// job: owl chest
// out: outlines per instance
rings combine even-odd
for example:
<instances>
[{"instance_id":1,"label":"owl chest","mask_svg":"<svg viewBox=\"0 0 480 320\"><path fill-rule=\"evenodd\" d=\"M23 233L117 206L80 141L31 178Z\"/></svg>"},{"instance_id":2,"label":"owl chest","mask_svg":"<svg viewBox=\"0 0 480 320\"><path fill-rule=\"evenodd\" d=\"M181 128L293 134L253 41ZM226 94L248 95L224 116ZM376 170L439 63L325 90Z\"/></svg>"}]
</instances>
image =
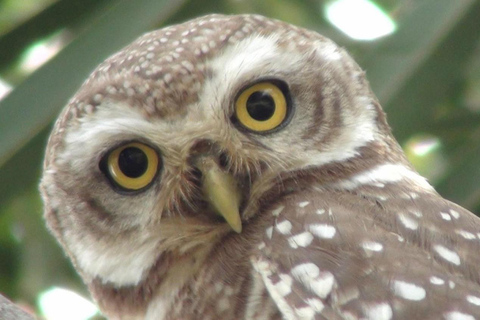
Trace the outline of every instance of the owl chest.
<instances>
[{"instance_id":1,"label":"owl chest","mask_svg":"<svg viewBox=\"0 0 480 320\"><path fill-rule=\"evenodd\" d=\"M277 307L271 298L260 275L253 267L251 261L253 256L257 254L258 246L263 240L263 232L259 234L258 229L265 229L267 224L271 224L271 221L263 221L259 220L247 226L242 234L232 234L221 241L217 248L213 249L197 272L184 282L183 286L176 286L164 287L158 296L150 302L145 319L149 320L206 319L282 319Z\"/></svg>"},{"instance_id":2,"label":"owl chest","mask_svg":"<svg viewBox=\"0 0 480 320\"><path fill-rule=\"evenodd\" d=\"M181 288L165 288L161 295L151 301L146 312L145 320L158 320L163 319L167 320L212 319L282 319L275 304L270 298L269 294L260 276L250 266L227 266L223 265L211 265L202 270Z\"/></svg>"}]
</instances>

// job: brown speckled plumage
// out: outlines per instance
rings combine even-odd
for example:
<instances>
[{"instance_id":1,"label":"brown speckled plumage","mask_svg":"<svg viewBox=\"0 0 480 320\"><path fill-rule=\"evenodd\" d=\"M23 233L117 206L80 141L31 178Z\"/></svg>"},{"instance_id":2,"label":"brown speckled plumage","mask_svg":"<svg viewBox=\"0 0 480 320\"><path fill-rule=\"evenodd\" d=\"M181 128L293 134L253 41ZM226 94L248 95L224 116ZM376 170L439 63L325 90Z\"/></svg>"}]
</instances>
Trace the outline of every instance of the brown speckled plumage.
<instances>
[{"instance_id":1,"label":"brown speckled plumage","mask_svg":"<svg viewBox=\"0 0 480 320\"><path fill-rule=\"evenodd\" d=\"M55 126L48 145L41 188L44 200L46 222L73 262L104 314L111 319L376 319L431 319L468 320L480 317L480 221L472 213L444 199L412 168L392 135L383 112L362 71L344 50L317 33L256 15L225 16L213 15L148 33L102 63L68 103ZM234 109L237 96L246 87L260 81L281 81L288 88L291 104L289 121L268 133L254 133L239 125ZM102 168L102 160L113 149L132 140L151 146L161 159L160 169L150 184L139 192L129 193L113 188ZM215 212L203 192L201 162L205 157L234 179L241 193L240 212L242 231L236 234Z\"/></svg>"}]
</instances>

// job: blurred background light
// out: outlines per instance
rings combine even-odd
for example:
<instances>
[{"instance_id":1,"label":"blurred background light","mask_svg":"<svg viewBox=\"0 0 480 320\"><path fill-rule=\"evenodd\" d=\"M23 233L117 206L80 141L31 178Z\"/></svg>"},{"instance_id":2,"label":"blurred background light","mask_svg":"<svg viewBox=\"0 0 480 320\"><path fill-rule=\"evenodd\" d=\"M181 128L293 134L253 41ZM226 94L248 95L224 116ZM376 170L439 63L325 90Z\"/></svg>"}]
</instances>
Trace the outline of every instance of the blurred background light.
<instances>
[{"instance_id":1,"label":"blurred background light","mask_svg":"<svg viewBox=\"0 0 480 320\"><path fill-rule=\"evenodd\" d=\"M44 64L53 57L64 47L65 43L63 33L58 33L48 38L35 42L26 49L23 55L20 63L20 67L23 72L30 73L34 71Z\"/></svg>"},{"instance_id":2,"label":"blurred background light","mask_svg":"<svg viewBox=\"0 0 480 320\"><path fill-rule=\"evenodd\" d=\"M325 14L327 19L336 27L350 37L357 40L373 40L385 36L394 32L396 28L395 22L380 8L374 2L366 0L337 0L329 2L325 6Z\"/></svg>"},{"instance_id":3,"label":"blurred background light","mask_svg":"<svg viewBox=\"0 0 480 320\"><path fill-rule=\"evenodd\" d=\"M12 90L12 86L0 78L0 100L2 99Z\"/></svg>"},{"instance_id":4,"label":"blurred background light","mask_svg":"<svg viewBox=\"0 0 480 320\"><path fill-rule=\"evenodd\" d=\"M413 153L418 156L425 156L432 152L433 152L438 148L440 147L440 142L438 138L434 137L428 137L412 143L410 147L411 147Z\"/></svg>"},{"instance_id":5,"label":"blurred background light","mask_svg":"<svg viewBox=\"0 0 480 320\"><path fill-rule=\"evenodd\" d=\"M94 304L76 293L72 291L55 287L53 287L43 292L39 296L38 301L39 307L46 320L87 320L94 316L98 313L98 310Z\"/></svg>"},{"instance_id":6,"label":"blurred background light","mask_svg":"<svg viewBox=\"0 0 480 320\"><path fill-rule=\"evenodd\" d=\"M408 159L414 166L420 174L428 179L430 183L435 183L444 174L447 167L447 160L443 151L443 146L440 139L438 137L428 134L417 134L409 139L404 146L404 149Z\"/></svg>"}]
</instances>

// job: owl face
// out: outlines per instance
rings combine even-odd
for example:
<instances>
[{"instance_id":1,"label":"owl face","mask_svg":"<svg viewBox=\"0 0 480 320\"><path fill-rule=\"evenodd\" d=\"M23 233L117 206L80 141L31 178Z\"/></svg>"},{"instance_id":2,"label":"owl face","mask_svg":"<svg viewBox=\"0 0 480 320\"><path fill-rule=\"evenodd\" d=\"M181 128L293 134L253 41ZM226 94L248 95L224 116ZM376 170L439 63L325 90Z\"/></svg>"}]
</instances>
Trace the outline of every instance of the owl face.
<instances>
[{"instance_id":1,"label":"owl face","mask_svg":"<svg viewBox=\"0 0 480 320\"><path fill-rule=\"evenodd\" d=\"M212 249L228 237L245 237L264 208L280 196L302 188L317 188L342 181L361 169L372 167L379 162L378 153L399 162L405 161L394 141L377 102L371 93L361 70L345 52L329 40L315 33L262 17L249 15L230 17L214 15L146 34L101 64L73 97L57 122L49 142L41 188L46 204L46 218L49 226L64 248L87 283L97 282L119 288L138 285L146 280L154 269L162 270L178 284L187 281ZM188 256L193 267L171 275L170 270Z\"/></svg>"}]
</instances>

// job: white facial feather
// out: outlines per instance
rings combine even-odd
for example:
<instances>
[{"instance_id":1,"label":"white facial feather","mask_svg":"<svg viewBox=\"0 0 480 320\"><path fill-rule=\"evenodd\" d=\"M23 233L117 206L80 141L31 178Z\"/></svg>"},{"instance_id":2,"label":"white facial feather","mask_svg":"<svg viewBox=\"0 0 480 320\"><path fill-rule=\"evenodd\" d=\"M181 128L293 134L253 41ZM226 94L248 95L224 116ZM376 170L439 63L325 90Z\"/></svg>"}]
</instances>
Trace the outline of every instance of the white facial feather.
<instances>
[{"instance_id":1,"label":"white facial feather","mask_svg":"<svg viewBox=\"0 0 480 320\"><path fill-rule=\"evenodd\" d=\"M376 115L371 105L365 99L359 98L358 103L364 106L366 112L362 113L357 117L354 117L354 115L344 114L345 128L324 150L307 150L306 153L307 153L305 166L319 166L334 162L344 161L359 155L359 149L362 147L375 140L377 134L377 127L375 123L375 117Z\"/></svg>"},{"instance_id":2,"label":"white facial feather","mask_svg":"<svg viewBox=\"0 0 480 320\"><path fill-rule=\"evenodd\" d=\"M100 244L98 240L83 236L80 239L76 233L67 231L66 235L69 239L70 248L75 254L77 258L77 262L84 272L91 278L98 277L105 283L111 283L117 286L123 286L136 285L142 280L144 275L156 261L158 252L157 248L159 239L151 236L139 234L137 239L118 239L115 244L110 243Z\"/></svg>"}]
</instances>

